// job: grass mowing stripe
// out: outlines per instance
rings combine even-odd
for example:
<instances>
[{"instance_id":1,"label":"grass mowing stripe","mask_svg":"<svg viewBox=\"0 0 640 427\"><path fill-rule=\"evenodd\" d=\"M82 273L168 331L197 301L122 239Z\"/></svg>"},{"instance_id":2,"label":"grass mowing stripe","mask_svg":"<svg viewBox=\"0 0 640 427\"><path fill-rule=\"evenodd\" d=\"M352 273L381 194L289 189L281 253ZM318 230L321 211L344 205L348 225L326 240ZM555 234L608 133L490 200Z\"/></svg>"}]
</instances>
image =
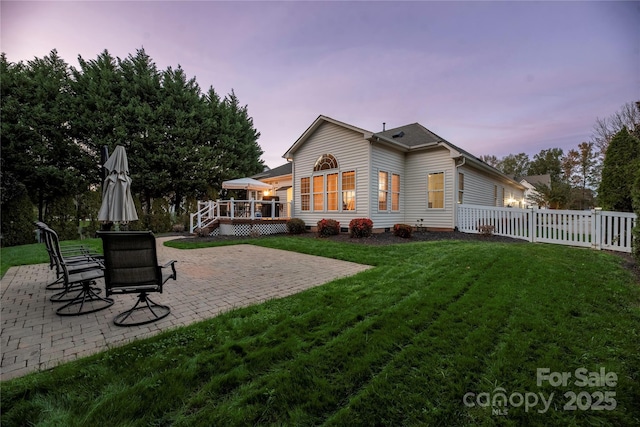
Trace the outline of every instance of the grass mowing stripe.
<instances>
[{"instance_id":1,"label":"grass mowing stripe","mask_svg":"<svg viewBox=\"0 0 640 427\"><path fill-rule=\"evenodd\" d=\"M392 297L396 299L412 291L406 288L389 286L374 294L366 283L369 275L365 272L362 277L342 280L318 290L306 291L324 295L325 305L314 304L306 313L297 306L298 313L288 318L290 305L286 299L269 302L259 308L244 308L211 321L211 328L198 335L191 334L189 328L170 334L168 338L153 339L145 345L138 343L112 350L105 358L114 362L113 369L124 368L118 365L119 361L126 358L131 361L127 369L138 368L140 381L144 381L145 376L163 372L171 365L181 365L181 376L161 379L163 383L188 383L192 389L198 389L198 383L204 384L204 394L218 398L225 394L232 393L239 384L266 369L270 369L280 361L290 359L298 352L308 351L314 346L321 345L328 339L363 319L368 313L386 306L387 300ZM147 410L152 414L156 405L160 412L172 406L169 401L178 402L182 394L178 389L176 393L167 393ZM113 400L126 399L126 396L109 395L102 397L96 391L95 406L113 406ZM367 307L356 314L350 314L346 309L356 301L367 299ZM317 333L308 334L314 324L319 324L330 315L333 322ZM117 413L123 420L132 415L123 410ZM298 342L288 339L286 335L303 336ZM225 333L226 328L236 331L231 337ZM200 354L195 361L188 355L193 353ZM169 350L173 344L179 344L174 351ZM196 403L201 399L196 394L193 399ZM242 364L244 369L234 369L238 364ZM349 290L346 294L342 291L348 284ZM215 340L218 336L225 337L222 341ZM285 306L287 310L280 310L277 306ZM270 311L279 315L269 315ZM95 384L98 391L101 385ZM104 412L96 410L97 415ZM94 422L103 421L95 418Z\"/></svg>"},{"instance_id":2,"label":"grass mowing stripe","mask_svg":"<svg viewBox=\"0 0 640 427\"><path fill-rule=\"evenodd\" d=\"M575 369L585 368L590 372L598 372L602 367L608 372L638 372L640 367L637 344L640 340L640 313L632 307L638 299L640 288L630 285L629 276L616 268L585 272L584 266L593 259L594 254L586 251L575 251L568 255L572 267L553 272L553 261L534 272L520 288L517 315L513 316L494 353L490 354L491 361L484 373L484 391L491 392L497 387L505 388L508 395L514 392L542 393L548 399L553 393L553 405L543 415L534 410L526 412L521 408L509 408L508 420L515 425L545 425L565 423L568 414L576 425L625 425L625 409L634 406L640 399L637 387L638 376L634 379L624 375L619 376L616 387L580 387L575 385ZM565 413L563 405L569 400L563 394L568 391L573 393L611 391L615 393L619 410L611 411L584 410ZM539 387L536 382L536 368L548 368L553 372L569 372L572 376L567 386L553 387L546 383ZM492 422L491 410L475 411L477 423ZM619 260L604 253L596 253L597 257L616 264ZM634 334L636 346L628 346L629 340L625 339L627 334ZM585 288L584 283L599 283L599 286ZM612 305L620 309L611 311Z\"/></svg>"},{"instance_id":3,"label":"grass mowing stripe","mask_svg":"<svg viewBox=\"0 0 640 427\"><path fill-rule=\"evenodd\" d=\"M476 381L483 363L481 356L493 347L495 338L500 333L505 317L509 316L510 302L501 295L502 285L497 285L479 276L465 295L446 309L427 329L416 334L411 344L392 361L336 414L326 420L326 425L401 425L419 425L424 423L449 425L464 422L465 414L459 410L466 387ZM505 270L498 262L484 271L489 275L492 269L499 273ZM441 407L453 408L443 412Z\"/></svg>"},{"instance_id":4,"label":"grass mowing stripe","mask_svg":"<svg viewBox=\"0 0 640 427\"><path fill-rule=\"evenodd\" d=\"M444 275L445 280L440 281L437 290L430 286L427 293L432 297L425 302L424 292L414 294L384 311L370 322L363 323L361 328L346 332L322 348L301 357L279 369L276 374L259 377L256 384L248 384L241 394L243 401L228 402L202 411L199 416L188 421L197 424L206 420L214 424L234 425L246 422L273 422L285 414L302 408L299 412L310 414L317 413L320 418L323 413L330 412L344 401L392 358L395 353L402 350L415 334L415 330L426 327L443 308L464 294L473 280L461 281L453 286L451 278L459 276L449 268L442 267L440 271L434 271L438 275ZM309 396L294 392L285 400L268 392L281 389L299 390L306 388L323 391L319 395ZM258 409L268 407L271 411L247 414L253 408ZM234 419L233 409L240 406L245 410ZM313 423L322 418L297 420L303 423ZM225 413L219 418L212 418L208 412ZM395 324L394 319L407 319L406 324ZM476 272L464 271L463 276L476 276ZM349 355L336 360L334 354Z\"/></svg>"}]
</instances>

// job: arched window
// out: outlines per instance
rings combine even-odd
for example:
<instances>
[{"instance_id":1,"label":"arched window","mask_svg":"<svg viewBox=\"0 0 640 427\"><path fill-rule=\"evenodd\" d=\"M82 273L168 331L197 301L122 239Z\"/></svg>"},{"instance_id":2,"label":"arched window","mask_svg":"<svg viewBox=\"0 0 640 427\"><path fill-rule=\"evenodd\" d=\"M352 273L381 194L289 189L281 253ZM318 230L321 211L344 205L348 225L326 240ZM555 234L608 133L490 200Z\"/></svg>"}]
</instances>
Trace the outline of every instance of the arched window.
<instances>
[{"instance_id":1,"label":"arched window","mask_svg":"<svg viewBox=\"0 0 640 427\"><path fill-rule=\"evenodd\" d=\"M336 159L333 155L329 154L325 154L320 156L315 163L314 168L314 172L331 169L338 169L338 163Z\"/></svg>"}]
</instances>

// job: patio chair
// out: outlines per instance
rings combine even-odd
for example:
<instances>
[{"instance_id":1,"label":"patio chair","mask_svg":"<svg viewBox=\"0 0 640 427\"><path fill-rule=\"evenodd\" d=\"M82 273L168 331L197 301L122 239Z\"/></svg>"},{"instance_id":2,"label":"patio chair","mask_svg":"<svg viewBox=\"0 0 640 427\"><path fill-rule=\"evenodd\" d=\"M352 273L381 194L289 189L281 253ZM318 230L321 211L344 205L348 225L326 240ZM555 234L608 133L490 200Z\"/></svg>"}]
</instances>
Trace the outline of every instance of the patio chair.
<instances>
[{"instance_id":1,"label":"patio chair","mask_svg":"<svg viewBox=\"0 0 640 427\"><path fill-rule=\"evenodd\" d=\"M149 298L148 294L153 292L162 293L164 284L170 279L176 280L175 259L161 266L157 263L156 240L152 232L106 232L98 231L98 236L103 240L106 295L138 293L138 297L134 306L130 309L117 315L114 319L114 323L119 326L130 326L141 325L157 321L169 315L171 309L167 306L156 303ZM171 271L166 273L165 270L170 267Z\"/></svg>"},{"instance_id":2,"label":"patio chair","mask_svg":"<svg viewBox=\"0 0 640 427\"><path fill-rule=\"evenodd\" d=\"M113 299L100 297L101 290L96 286L96 280L104 277L103 265L100 261L92 258L91 261L76 264L68 262L61 252L57 235L52 229L45 229L45 234L50 241L56 266L64 285L64 289L59 293L52 296L50 300L54 302L68 302L56 310L57 314L63 316L74 316L91 313L105 309L114 304Z\"/></svg>"},{"instance_id":3,"label":"patio chair","mask_svg":"<svg viewBox=\"0 0 640 427\"><path fill-rule=\"evenodd\" d=\"M50 261L50 269L56 269L56 280L46 286L46 290L64 290L65 288L63 281L64 279L61 269L56 260L57 254L58 253L64 258L70 270L74 270L79 271L86 267L90 269L94 267L95 262L99 262L102 256L86 246L80 245L72 245L60 246L59 239L57 233L46 224L40 221L36 221L35 224L41 232ZM58 252L53 247L58 244L59 250Z\"/></svg>"},{"instance_id":4,"label":"patio chair","mask_svg":"<svg viewBox=\"0 0 640 427\"><path fill-rule=\"evenodd\" d=\"M94 270L98 271L102 269L103 265L100 257L86 253L82 253L78 255L68 256L63 253L57 233L53 230L47 227L43 227L42 230L44 234L45 242L50 258L50 262L56 270L56 280L48 285L46 289L53 290L58 290L62 291L50 297L51 302L66 302L75 300L77 296L74 292L82 292L82 285L81 281L70 280L68 275L73 275L84 272ZM101 289L93 288L93 293L99 293Z\"/></svg>"}]
</instances>

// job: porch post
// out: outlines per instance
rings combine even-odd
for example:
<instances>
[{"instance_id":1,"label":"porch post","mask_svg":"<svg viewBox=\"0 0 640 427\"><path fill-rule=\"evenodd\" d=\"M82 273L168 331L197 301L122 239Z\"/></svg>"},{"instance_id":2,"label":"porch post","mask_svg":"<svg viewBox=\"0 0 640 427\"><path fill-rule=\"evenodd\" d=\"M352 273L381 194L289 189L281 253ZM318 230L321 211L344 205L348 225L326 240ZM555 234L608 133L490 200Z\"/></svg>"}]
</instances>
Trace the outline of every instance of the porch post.
<instances>
[{"instance_id":1,"label":"porch post","mask_svg":"<svg viewBox=\"0 0 640 427\"><path fill-rule=\"evenodd\" d=\"M234 197L230 198L230 216L232 220L234 217L234 212L235 208Z\"/></svg>"}]
</instances>

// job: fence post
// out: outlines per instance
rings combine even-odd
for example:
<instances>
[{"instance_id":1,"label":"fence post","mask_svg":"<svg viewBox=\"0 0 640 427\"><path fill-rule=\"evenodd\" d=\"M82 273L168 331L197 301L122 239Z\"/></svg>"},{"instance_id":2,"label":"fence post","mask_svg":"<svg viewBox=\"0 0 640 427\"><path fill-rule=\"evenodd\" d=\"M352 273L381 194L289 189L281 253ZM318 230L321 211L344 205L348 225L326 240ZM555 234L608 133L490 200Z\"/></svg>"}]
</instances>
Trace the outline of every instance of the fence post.
<instances>
[{"instance_id":1,"label":"fence post","mask_svg":"<svg viewBox=\"0 0 640 427\"><path fill-rule=\"evenodd\" d=\"M535 236L536 238L536 228L535 226L537 222L537 210L533 205L529 210L528 218L529 240L530 242L534 242L536 241Z\"/></svg>"},{"instance_id":2,"label":"fence post","mask_svg":"<svg viewBox=\"0 0 640 427\"><path fill-rule=\"evenodd\" d=\"M600 250L602 247L602 228L600 212L602 211L602 208L595 208L591 210L591 225L592 247L594 249Z\"/></svg>"}]
</instances>

